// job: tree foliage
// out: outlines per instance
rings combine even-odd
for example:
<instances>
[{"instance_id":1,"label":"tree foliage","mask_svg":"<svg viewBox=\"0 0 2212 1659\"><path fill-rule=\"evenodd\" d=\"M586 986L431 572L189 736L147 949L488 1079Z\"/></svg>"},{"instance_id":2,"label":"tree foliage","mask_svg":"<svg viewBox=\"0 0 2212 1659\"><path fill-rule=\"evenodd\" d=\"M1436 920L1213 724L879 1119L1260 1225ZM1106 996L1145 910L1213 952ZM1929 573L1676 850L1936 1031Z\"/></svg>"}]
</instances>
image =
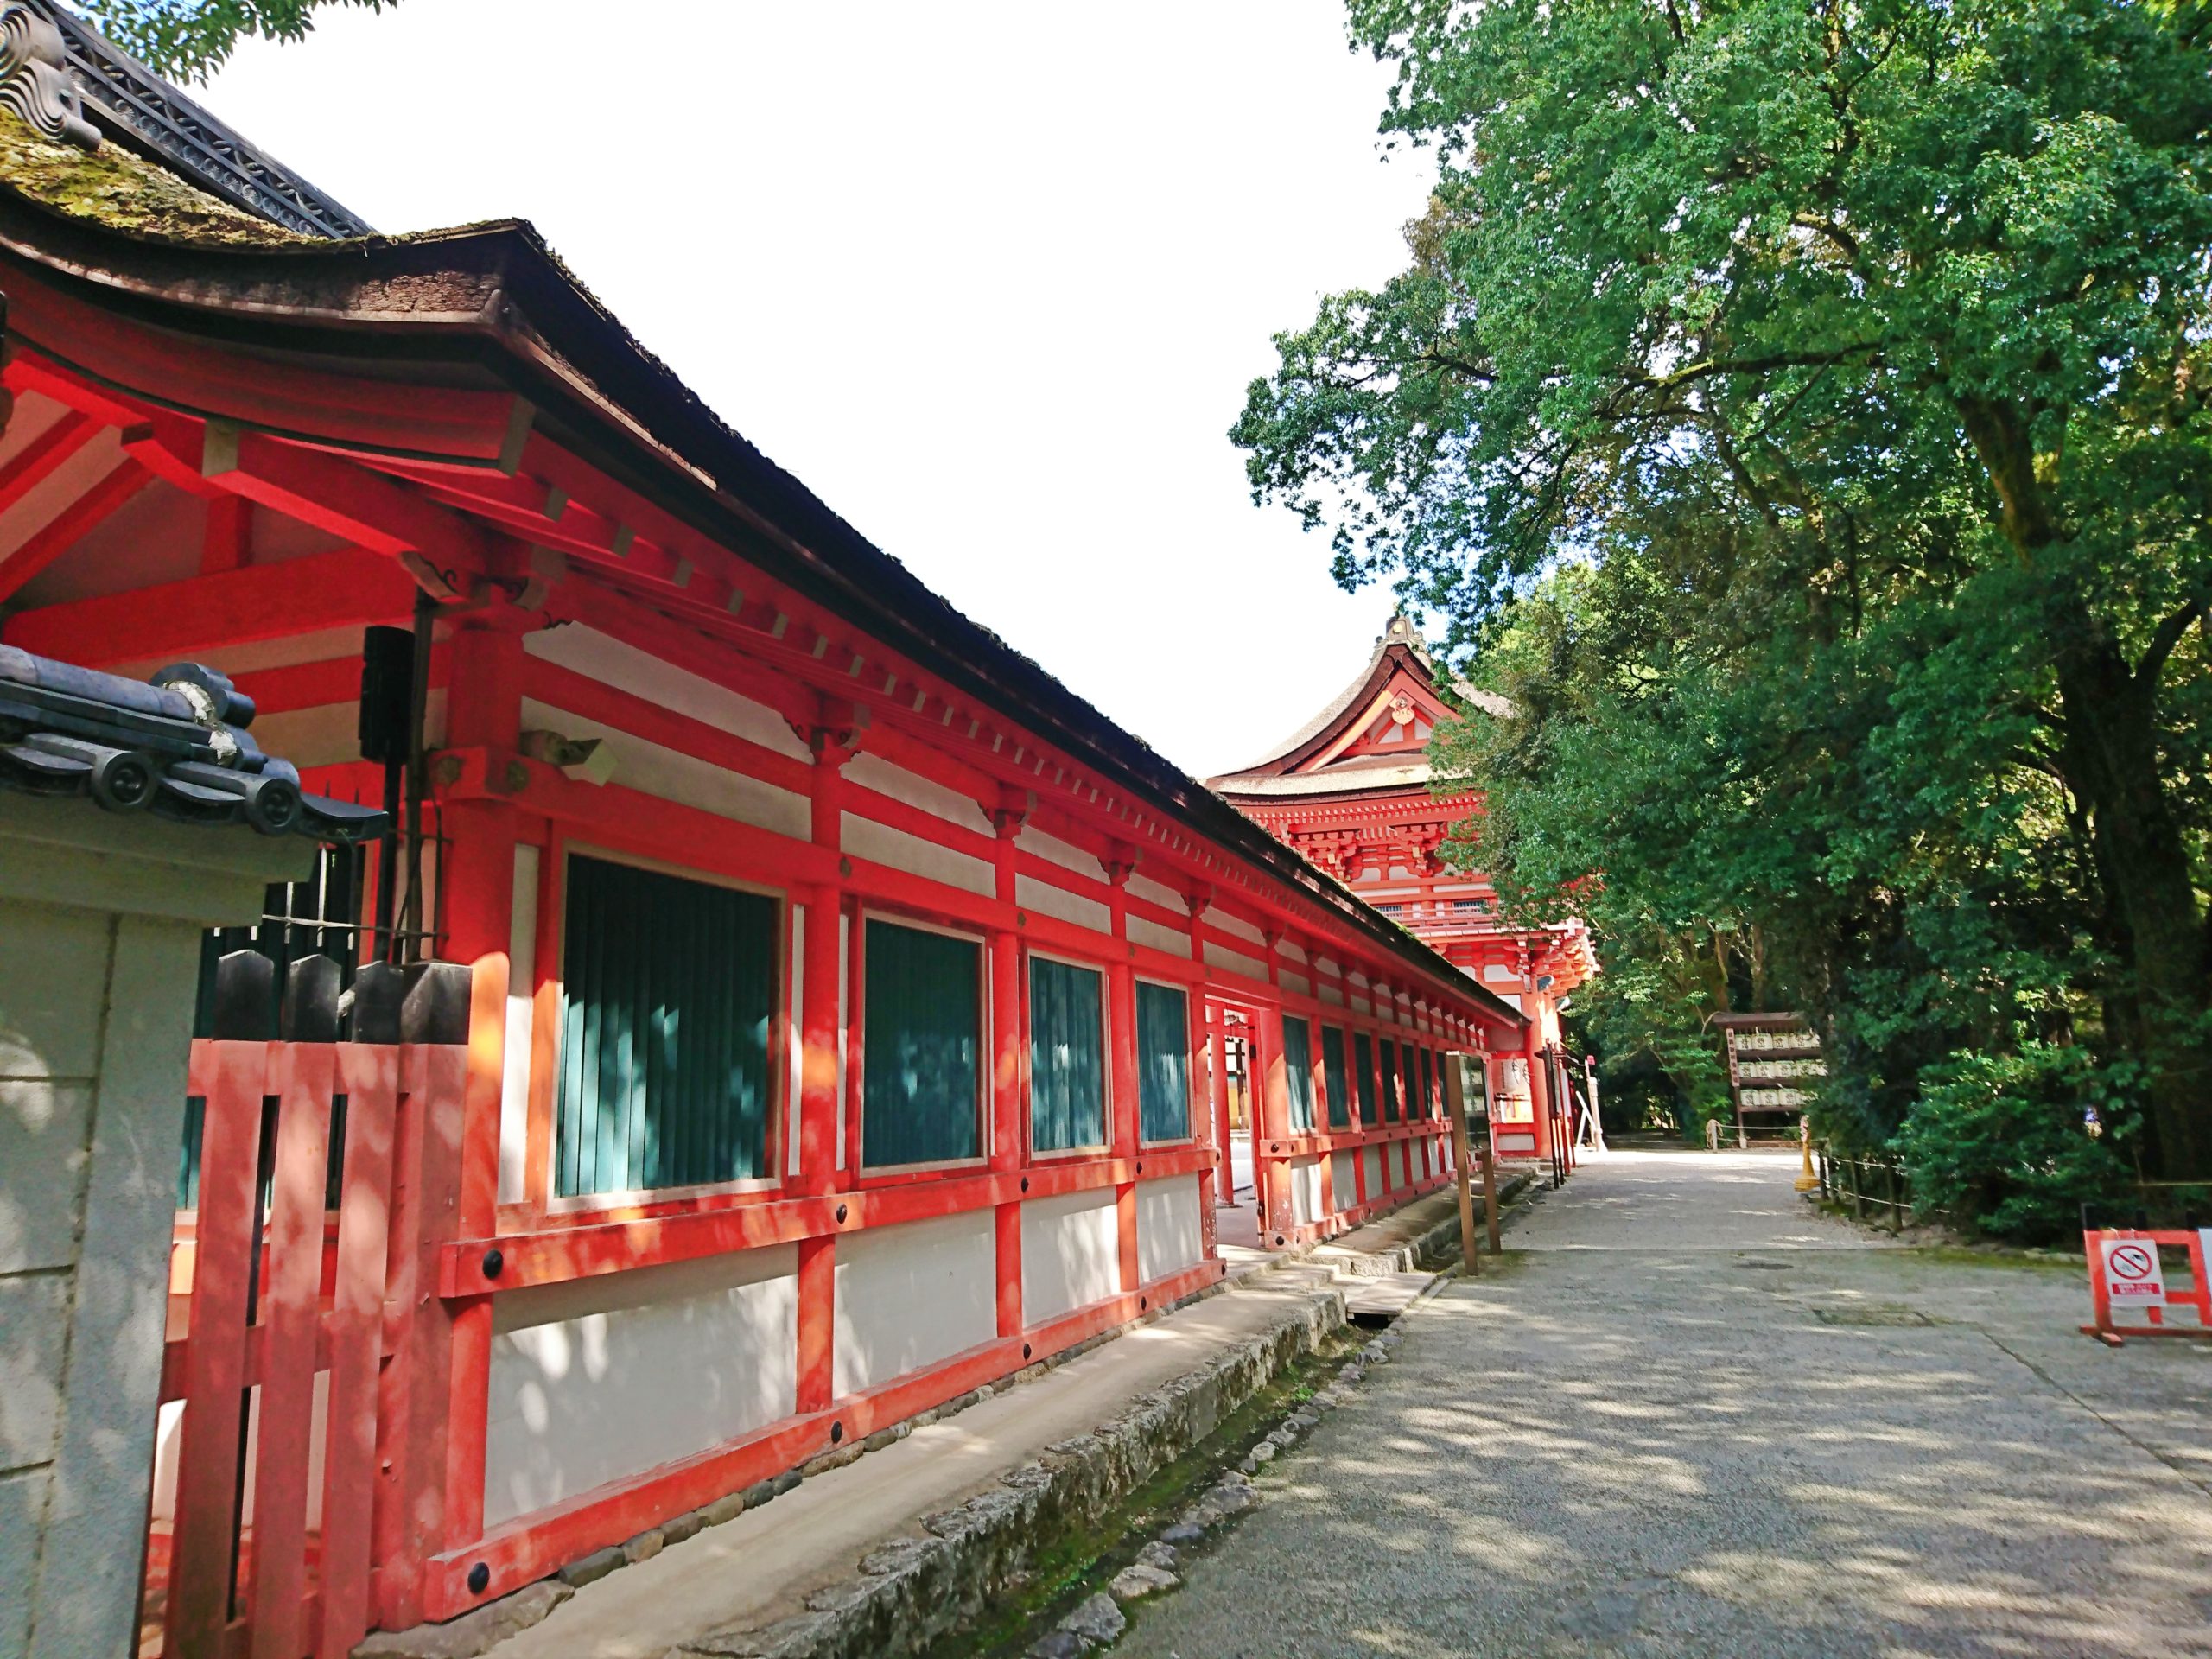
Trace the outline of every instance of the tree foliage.
<instances>
[{"instance_id":1,"label":"tree foliage","mask_svg":"<svg viewBox=\"0 0 2212 1659\"><path fill-rule=\"evenodd\" d=\"M327 5L353 5L380 12L398 0L85 0L77 8L109 39L162 74L203 82L228 59L240 39L254 37L292 43L302 40L314 28L314 12Z\"/></svg>"},{"instance_id":2,"label":"tree foliage","mask_svg":"<svg viewBox=\"0 0 2212 1659\"><path fill-rule=\"evenodd\" d=\"M2204 537L2212 340L2212 76L2201 5L2094 0L1349 0L1352 40L1398 67L1384 131L1436 149L1440 179L1402 273L1380 289L1334 296L1280 347L1236 427L1255 492L1331 530L1340 581L1389 580L1447 619L1451 645L1525 709L1518 721L1471 721L1447 758L1490 797L1465 849L1533 916L1573 881L1622 985L1679 981L1697 1014L1751 1000L1808 1007L1831 1037L1830 1122L1863 1141L1885 1140L1967 1059L2078 1047L2063 1075L2145 1116L2131 1150L2177 1175L2212 1173L2212 980L2204 882L2212 686L2202 626L2212 576ZM2028 1110L2057 1109L2050 1066L1975 1072Z\"/></svg>"}]
</instances>

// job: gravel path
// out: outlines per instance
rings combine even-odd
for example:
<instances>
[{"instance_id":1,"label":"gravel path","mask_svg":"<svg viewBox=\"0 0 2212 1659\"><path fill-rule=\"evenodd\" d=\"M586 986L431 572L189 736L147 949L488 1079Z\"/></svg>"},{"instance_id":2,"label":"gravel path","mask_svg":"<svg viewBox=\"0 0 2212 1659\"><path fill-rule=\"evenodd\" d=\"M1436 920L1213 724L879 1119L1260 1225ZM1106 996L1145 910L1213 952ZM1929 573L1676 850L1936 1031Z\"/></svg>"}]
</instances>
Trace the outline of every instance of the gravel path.
<instances>
[{"instance_id":1,"label":"gravel path","mask_svg":"<svg viewBox=\"0 0 2212 1659\"><path fill-rule=\"evenodd\" d=\"M1211 1551L1187 1563L1185 1589L1139 1607L1116 1658L1285 1659L1357 1655L1914 1656L2212 1656L2212 1344L2138 1342L2112 1352L2075 1333L2087 1304L2079 1270L1912 1249L1815 1214L1790 1191L1796 1160L1770 1155L1625 1152L1593 1162L1516 1221L1503 1270L1452 1284L1405 1317L1395 1357L1260 1480L1265 1500Z\"/></svg>"}]
</instances>

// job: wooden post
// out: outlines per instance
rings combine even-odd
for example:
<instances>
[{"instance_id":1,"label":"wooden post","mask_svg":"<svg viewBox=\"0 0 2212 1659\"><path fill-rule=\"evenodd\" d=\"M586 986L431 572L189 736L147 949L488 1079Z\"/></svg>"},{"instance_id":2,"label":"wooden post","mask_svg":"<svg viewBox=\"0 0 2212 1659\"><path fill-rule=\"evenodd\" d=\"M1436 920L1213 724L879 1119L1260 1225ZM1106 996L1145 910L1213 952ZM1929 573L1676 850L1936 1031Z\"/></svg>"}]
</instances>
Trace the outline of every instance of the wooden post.
<instances>
[{"instance_id":1,"label":"wooden post","mask_svg":"<svg viewBox=\"0 0 2212 1659\"><path fill-rule=\"evenodd\" d=\"M413 963L401 972L402 1104L394 1143L394 1197L389 1221L391 1273L386 1300L400 1318L397 1345L378 1376L378 1487L374 1521L378 1617L385 1628L403 1629L446 1612L425 1605L424 1563L451 1545L449 1441L455 1433L470 1436L474 1445L453 1448L480 1472L486 1395L480 1383L472 1401L458 1398L454 1385L457 1307L436 1294L439 1255L446 1243L460 1235L463 1119L471 1077L467 1045L477 1025L472 970L455 963ZM488 1349L479 1375L488 1381Z\"/></svg>"},{"instance_id":2,"label":"wooden post","mask_svg":"<svg viewBox=\"0 0 2212 1659\"><path fill-rule=\"evenodd\" d=\"M1463 1074L1456 1055L1446 1057L1452 1062L1446 1069L1445 1093L1453 1152L1454 1177L1462 1235L1462 1263L1471 1277L1480 1273L1474 1233L1474 1217L1469 1137L1466 1118Z\"/></svg>"},{"instance_id":3,"label":"wooden post","mask_svg":"<svg viewBox=\"0 0 2212 1659\"><path fill-rule=\"evenodd\" d=\"M1221 1016L1217 1009L1207 1015L1206 1023L1209 1058L1209 1096L1218 1159L1219 1182L1216 1201L1229 1207L1236 1207L1231 1129L1227 1080L1227 1041Z\"/></svg>"},{"instance_id":4,"label":"wooden post","mask_svg":"<svg viewBox=\"0 0 2212 1659\"><path fill-rule=\"evenodd\" d=\"M1122 942L1128 959L1112 963L1108 970L1109 1130L1113 1156L1126 1166L1134 1165L1141 1149L1141 1096L1138 1072L1134 944L1128 943L1127 890L1138 861L1135 849L1115 847L1104 862L1110 887L1109 928L1115 938ZM1138 1290L1141 1276L1137 1236L1137 1203L1135 1180L1117 1182L1116 1197L1120 1285L1124 1293Z\"/></svg>"},{"instance_id":5,"label":"wooden post","mask_svg":"<svg viewBox=\"0 0 2212 1659\"><path fill-rule=\"evenodd\" d=\"M1289 1133L1287 1076L1283 1039L1283 1019L1280 1007L1271 1005L1260 1007L1250 1067L1251 1125L1255 1194L1265 1246L1270 1236L1279 1243L1287 1239L1295 1224L1291 1201L1288 1163L1277 1148Z\"/></svg>"},{"instance_id":6,"label":"wooden post","mask_svg":"<svg viewBox=\"0 0 2212 1659\"><path fill-rule=\"evenodd\" d=\"M1022 1028L1023 964L1018 936L1001 928L989 934L993 1044L991 1168L1002 1174L1018 1172L1029 1155L1030 1132L1027 1046ZM1026 1323L1023 1294L1022 1206L1018 1198L997 1205L995 1222L998 1336L1007 1338L1019 1337ZM1007 788L988 809L995 834L995 895L1003 905L1014 906L1020 898L1015 846L1029 810L1029 796Z\"/></svg>"},{"instance_id":7,"label":"wooden post","mask_svg":"<svg viewBox=\"0 0 2212 1659\"><path fill-rule=\"evenodd\" d=\"M1482 1170L1486 1233L1490 1252L1495 1256L1501 1248L1501 1233L1499 1219L1495 1164L1489 1138L1485 1135L1479 1153Z\"/></svg>"}]
</instances>

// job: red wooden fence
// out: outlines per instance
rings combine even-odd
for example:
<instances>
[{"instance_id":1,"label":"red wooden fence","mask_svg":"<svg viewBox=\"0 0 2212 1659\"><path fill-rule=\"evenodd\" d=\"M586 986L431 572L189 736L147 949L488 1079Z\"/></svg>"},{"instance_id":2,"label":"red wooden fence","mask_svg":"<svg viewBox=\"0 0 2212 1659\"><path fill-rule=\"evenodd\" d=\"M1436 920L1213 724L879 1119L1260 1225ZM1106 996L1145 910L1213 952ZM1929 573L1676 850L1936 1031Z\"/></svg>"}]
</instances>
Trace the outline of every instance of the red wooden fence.
<instances>
[{"instance_id":1,"label":"red wooden fence","mask_svg":"<svg viewBox=\"0 0 2212 1659\"><path fill-rule=\"evenodd\" d=\"M456 1104L466 1068L451 1046L374 1041L217 1039L193 1043L188 1089L204 1101L197 1213L189 1223L190 1287L181 1336L172 1337L164 1363L162 1401L181 1401L171 1535L148 1549L147 1610L162 1627L161 1652L178 1659L341 1659L371 1629L373 1519L380 1457L379 1376L387 1356L386 1303L392 1262L411 1255L416 1243L388 1235L398 1195L393 1154L404 1122ZM335 965L316 957L294 965L283 1021L289 1034L336 1035ZM330 1138L341 1096L343 1149L335 1211L328 1208ZM263 1009L272 1007L270 974L259 970Z\"/></svg>"}]
</instances>

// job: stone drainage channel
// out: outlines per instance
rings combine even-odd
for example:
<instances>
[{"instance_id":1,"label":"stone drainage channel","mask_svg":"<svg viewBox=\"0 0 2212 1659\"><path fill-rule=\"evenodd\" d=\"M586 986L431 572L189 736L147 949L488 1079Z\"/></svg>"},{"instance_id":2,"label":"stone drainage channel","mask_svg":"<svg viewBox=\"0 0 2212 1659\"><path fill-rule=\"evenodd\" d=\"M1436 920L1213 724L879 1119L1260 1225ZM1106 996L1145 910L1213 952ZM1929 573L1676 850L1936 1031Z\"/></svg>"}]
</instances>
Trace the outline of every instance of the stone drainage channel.
<instances>
[{"instance_id":1,"label":"stone drainage channel","mask_svg":"<svg viewBox=\"0 0 2212 1659\"><path fill-rule=\"evenodd\" d=\"M1135 1493L1118 1517L1127 1523L1150 1519L1150 1526L1126 1525L1107 1547L1091 1554L1073 1541L1083 1571L1051 1580L989 1626L943 1641L930 1649L928 1659L1067 1659L1110 1648L1128 1626L1128 1606L1180 1587L1179 1570L1198 1550L1221 1541L1229 1523L1262 1500L1253 1477L1345 1401L1370 1369L1385 1363L1401 1336L1394 1322L1360 1347L1340 1342L1307 1359L1225 1424L1221 1437L1230 1451L1209 1461L1188 1459L1148 1490ZM1234 1455L1255 1427L1288 1406L1288 1414ZM1179 1486L1186 1502L1178 1510L1169 1499ZM1442 1282L1440 1275L1414 1303L1427 1300ZM1136 1541L1156 1526L1156 1535Z\"/></svg>"}]
</instances>

